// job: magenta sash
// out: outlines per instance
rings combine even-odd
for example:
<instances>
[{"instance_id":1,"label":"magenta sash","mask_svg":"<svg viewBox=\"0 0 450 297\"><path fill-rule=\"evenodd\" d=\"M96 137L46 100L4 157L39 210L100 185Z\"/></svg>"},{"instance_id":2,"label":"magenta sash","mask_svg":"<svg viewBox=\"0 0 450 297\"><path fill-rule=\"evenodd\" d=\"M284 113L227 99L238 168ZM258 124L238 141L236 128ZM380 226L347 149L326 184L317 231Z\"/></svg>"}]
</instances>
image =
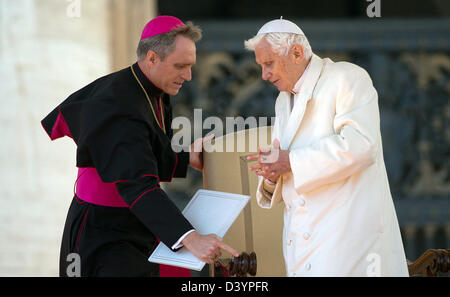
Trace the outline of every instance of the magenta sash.
<instances>
[{"instance_id":1,"label":"magenta sash","mask_svg":"<svg viewBox=\"0 0 450 297\"><path fill-rule=\"evenodd\" d=\"M82 200L90 203L103 206L118 207L129 207L124 201L118 192L116 188L115 183L103 183L95 168L88 167L86 168L79 168L77 180L76 185L76 196Z\"/></svg>"}]
</instances>

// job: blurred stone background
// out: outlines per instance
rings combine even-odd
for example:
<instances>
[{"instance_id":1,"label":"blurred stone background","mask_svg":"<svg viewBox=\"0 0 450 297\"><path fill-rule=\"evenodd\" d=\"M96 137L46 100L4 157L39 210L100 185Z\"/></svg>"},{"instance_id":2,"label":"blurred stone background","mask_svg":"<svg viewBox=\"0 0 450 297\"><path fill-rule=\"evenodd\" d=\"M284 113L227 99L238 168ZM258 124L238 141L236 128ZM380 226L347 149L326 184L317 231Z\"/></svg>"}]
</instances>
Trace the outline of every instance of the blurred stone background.
<instances>
[{"instance_id":1,"label":"blurred stone background","mask_svg":"<svg viewBox=\"0 0 450 297\"><path fill-rule=\"evenodd\" d=\"M128 66L135 61L135 50L142 28L148 20L159 14L175 15L185 21L191 20L202 27L205 36L198 44L197 62L193 70L193 81L185 83L180 93L173 98L174 116L185 116L193 120L193 108L202 108L202 116L235 117L259 116L272 117L277 90L260 79L260 70L252 54L244 50L243 41L253 36L264 22L282 16L298 24L308 37L314 52L322 57L353 62L365 68L371 76L379 96L384 154L393 197L401 227L407 258L413 261L428 248L450 248L450 106L449 102L450 84L450 3L446 1L399 0L395 1L380 0L381 16L372 18L367 16L367 7L372 3L364 0L316 1L304 2L285 0L272 1L198 0L189 1L173 0L0 0L0 130L2 142L0 154L0 201L0 276L54 276L58 274L59 246L66 214L72 197L75 178L75 146L72 140L64 138L51 143L39 121L67 96L98 77ZM202 186L201 174L191 169L187 179L179 179L163 186L181 209L191 195ZM210 131L196 131L204 135Z\"/></svg>"}]
</instances>

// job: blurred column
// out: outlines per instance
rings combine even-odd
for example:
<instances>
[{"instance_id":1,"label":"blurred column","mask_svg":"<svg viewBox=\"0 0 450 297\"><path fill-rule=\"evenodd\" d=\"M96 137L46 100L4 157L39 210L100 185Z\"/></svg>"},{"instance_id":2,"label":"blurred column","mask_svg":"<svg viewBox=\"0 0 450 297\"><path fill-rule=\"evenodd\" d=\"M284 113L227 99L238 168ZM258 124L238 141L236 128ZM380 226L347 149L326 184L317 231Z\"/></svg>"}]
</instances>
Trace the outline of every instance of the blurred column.
<instances>
[{"instance_id":1,"label":"blurred column","mask_svg":"<svg viewBox=\"0 0 450 297\"><path fill-rule=\"evenodd\" d=\"M425 250L431 249L435 249L436 248L435 243L435 235L437 228L437 226L433 224L429 224L424 227L425 239Z\"/></svg>"},{"instance_id":2,"label":"blurred column","mask_svg":"<svg viewBox=\"0 0 450 297\"><path fill-rule=\"evenodd\" d=\"M445 227L446 244L445 248L450 248L450 224L447 224Z\"/></svg>"},{"instance_id":3,"label":"blurred column","mask_svg":"<svg viewBox=\"0 0 450 297\"><path fill-rule=\"evenodd\" d=\"M110 10L110 16L111 56L112 71L120 70L132 64L137 60L136 51L139 40L142 30L147 22L156 16L157 12L157 0L135 0L131 1L119 0L111 0L109 8Z\"/></svg>"},{"instance_id":4,"label":"blurred column","mask_svg":"<svg viewBox=\"0 0 450 297\"><path fill-rule=\"evenodd\" d=\"M1 0L0 6L0 135L2 142L0 149L0 198L2 205L0 209L0 276L57 276L61 237L68 209L73 196L73 190L77 172L75 159L76 147L72 139L66 137L52 142L39 122L65 98L88 83L110 71L109 46L109 0L44 0Z\"/></svg>"},{"instance_id":5,"label":"blurred column","mask_svg":"<svg viewBox=\"0 0 450 297\"><path fill-rule=\"evenodd\" d=\"M407 224L402 228L404 233L404 240L405 250L406 256L409 261L413 262L417 259L416 250L415 237L417 229L416 225L412 224Z\"/></svg>"}]
</instances>

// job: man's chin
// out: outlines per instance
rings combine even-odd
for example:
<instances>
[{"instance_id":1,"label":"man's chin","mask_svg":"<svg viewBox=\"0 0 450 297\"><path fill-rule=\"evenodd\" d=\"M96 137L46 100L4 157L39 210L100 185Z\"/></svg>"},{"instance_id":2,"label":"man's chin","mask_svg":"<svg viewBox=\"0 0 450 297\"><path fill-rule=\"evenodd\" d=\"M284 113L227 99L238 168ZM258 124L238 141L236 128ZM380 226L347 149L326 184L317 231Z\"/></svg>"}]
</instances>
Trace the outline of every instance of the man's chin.
<instances>
[{"instance_id":1,"label":"man's chin","mask_svg":"<svg viewBox=\"0 0 450 297\"><path fill-rule=\"evenodd\" d=\"M283 88L275 85L274 85L277 89L279 92L287 91Z\"/></svg>"},{"instance_id":2,"label":"man's chin","mask_svg":"<svg viewBox=\"0 0 450 297\"><path fill-rule=\"evenodd\" d=\"M286 91L284 87L283 89L283 86L280 86L276 84L271 84L276 88L278 88L276 89L280 92Z\"/></svg>"},{"instance_id":3,"label":"man's chin","mask_svg":"<svg viewBox=\"0 0 450 297\"><path fill-rule=\"evenodd\" d=\"M175 89L177 90L171 90L167 92L166 93L172 96L174 96L178 94L180 89Z\"/></svg>"}]
</instances>

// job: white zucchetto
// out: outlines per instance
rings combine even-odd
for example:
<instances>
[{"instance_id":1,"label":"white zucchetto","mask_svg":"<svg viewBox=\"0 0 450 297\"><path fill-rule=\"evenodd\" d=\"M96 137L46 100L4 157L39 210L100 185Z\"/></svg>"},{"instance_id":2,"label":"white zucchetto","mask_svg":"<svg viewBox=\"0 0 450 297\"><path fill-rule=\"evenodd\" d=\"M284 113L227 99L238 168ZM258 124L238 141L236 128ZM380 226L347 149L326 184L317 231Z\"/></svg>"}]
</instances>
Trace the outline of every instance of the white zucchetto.
<instances>
[{"instance_id":1,"label":"white zucchetto","mask_svg":"<svg viewBox=\"0 0 450 297\"><path fill-rule=\"evenodd\" d=\"M258 31L257 35L269 33L292 33L301 35L305 35L301 29L295 24L292 22L288 20L282 19L282 17L279 19L273 20L268 22L262 26L260 30Z\"/></svg>"}]
</instances>

